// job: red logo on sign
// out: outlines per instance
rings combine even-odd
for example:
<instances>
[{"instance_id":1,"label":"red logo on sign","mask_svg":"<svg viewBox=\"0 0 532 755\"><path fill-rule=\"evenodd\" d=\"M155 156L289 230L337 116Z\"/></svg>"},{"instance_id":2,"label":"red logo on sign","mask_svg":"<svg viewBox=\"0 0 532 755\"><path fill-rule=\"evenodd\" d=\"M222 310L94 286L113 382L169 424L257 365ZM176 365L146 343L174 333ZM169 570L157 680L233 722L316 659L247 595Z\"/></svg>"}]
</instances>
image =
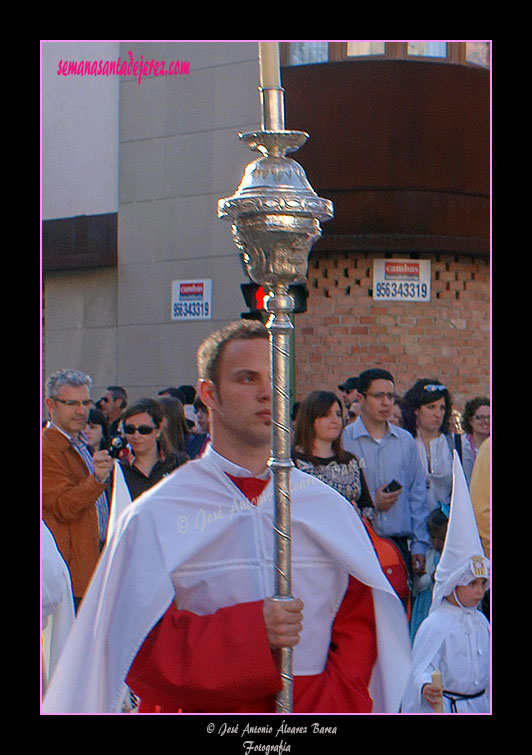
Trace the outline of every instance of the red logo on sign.
<instances>
[{"instance_id":1,"label":"red logo on sign","mask_svg":"<svg viewBox=\"0 0 532 755\"><path fill-rule=\"evenodd\" d=\"M203 282L193 282L191 283L180 283L179 292L180 298L203 298L204 286Z\"/></svg>"},{"instance_id":2,"label":"red logo on sign","mask_svg":"<svg viewBox=\"0 0 532 755\"><path fill-rule=\"evenodd\" d=\"M418 280L420 273L420 265L416 262L399 262L387 261L385 264L385 279L390 280Z\"/></svg>"}]
</instances>

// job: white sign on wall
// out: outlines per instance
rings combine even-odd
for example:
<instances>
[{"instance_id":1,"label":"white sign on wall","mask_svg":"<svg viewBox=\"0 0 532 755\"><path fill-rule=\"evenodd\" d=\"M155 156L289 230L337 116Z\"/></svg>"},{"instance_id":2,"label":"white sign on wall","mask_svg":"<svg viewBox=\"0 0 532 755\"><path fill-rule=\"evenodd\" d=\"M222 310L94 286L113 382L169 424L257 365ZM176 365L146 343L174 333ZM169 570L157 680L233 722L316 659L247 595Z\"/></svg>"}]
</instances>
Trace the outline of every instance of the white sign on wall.
<instances>
[{"instance_id":1,"label":"white sign on wall","mask_svg":"<svg viewBox=\"0 0 532 755\"><path fill-rule=\"evenodd\" d=\"M178 280L172 282L171 317L172 321L187 321L208 320L212 319L212 279L196 279L194 280Z\"/></svg>"},{"instance_id":2,"label":"white sign on wall","mask_svg":"<svg viewBox=\"0 0 532 755\"><path fill-rule=\"evenodd\" d=\"M373 299L379 301L431 301L431 260L393 259L375 259L373 263Z\"/></svg>"}]
</instances>

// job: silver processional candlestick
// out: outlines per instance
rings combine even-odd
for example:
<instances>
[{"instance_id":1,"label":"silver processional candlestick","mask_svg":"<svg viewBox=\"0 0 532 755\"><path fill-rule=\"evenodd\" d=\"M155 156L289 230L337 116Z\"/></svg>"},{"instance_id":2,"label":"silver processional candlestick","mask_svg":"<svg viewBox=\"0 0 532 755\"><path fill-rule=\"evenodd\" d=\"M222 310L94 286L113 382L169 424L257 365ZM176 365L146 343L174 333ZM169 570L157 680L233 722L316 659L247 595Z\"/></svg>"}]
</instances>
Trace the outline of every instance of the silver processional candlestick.
<instances>
[{"instance_id":1,"label":"silver processional candlestick","mask_svg":"<svg viewBox=\"0 0 532 755\"><path fill-rule=\"evenodd\" d=\"M305 143L309 134L284 129L284 88L276 87L259 87L262 110L262 131L238 135L251 150L258 151L262 156L247 165L241 183L232 197L218 200L218 217L231 220L233 239L241 254L241 260L249 278L269 292L267 304L272 370L272 453L268 463L272 470L274 493L274 548L275 600L291 600L291 527L290 494L291 449L290 414L290 369L293 299L288 293L288 285L306 281L309 251L321 234L320 221L326 221L333 217L333 206L330 200L319 198L312 188L302 167L295 161L286 157L286 153L295 151ZM292 648L281 648L278 665L284 686L276 698L276 712L289 713L292 709Z\"/></svg>"}]
</instances>

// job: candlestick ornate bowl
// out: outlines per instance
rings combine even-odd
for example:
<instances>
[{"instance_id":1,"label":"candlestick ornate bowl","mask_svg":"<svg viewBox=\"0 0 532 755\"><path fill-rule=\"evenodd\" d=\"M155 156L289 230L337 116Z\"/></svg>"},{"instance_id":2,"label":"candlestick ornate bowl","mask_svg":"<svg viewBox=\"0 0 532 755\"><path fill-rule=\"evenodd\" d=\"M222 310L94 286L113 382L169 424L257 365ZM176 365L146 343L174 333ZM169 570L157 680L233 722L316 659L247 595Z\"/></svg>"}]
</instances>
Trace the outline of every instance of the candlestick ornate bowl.
<instances>
[{"instance_id":1,"label":"candlestick ornate bowl","mask_svg":"<svg viewBox=\"0 0 532 755\"><path fill-rule=\"evenodd\" d=\"M238 135L251 150L260 152L263 156L252 162L246 168L241 182L233 197L218 200L218 217L231 220L234 241L242 253L241 260L250 278L270 291L279 291L279 286L286 287L291 283L301 282L306 279L309 251L321 234L320 221L329 220L333 214L332 201L318 197L312 188L301 165L294 160L286 157L286 153L295 151L303 145L308 137L303 131L263 131Z\"/></svg>"}]
</instances>

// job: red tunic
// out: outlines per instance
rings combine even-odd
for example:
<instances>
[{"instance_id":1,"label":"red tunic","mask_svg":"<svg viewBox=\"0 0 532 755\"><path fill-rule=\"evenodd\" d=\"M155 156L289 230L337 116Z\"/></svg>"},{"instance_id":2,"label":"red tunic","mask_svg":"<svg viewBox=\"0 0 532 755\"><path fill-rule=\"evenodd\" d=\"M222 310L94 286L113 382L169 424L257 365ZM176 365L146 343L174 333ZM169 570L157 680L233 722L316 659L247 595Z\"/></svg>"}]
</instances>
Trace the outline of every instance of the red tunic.
<instances>
[{"instance_id":1,"label":"red tunic","mask_svg":"<svg viewBox=\"0 0 532 755\"><path fill-rule=\"evenodd\" d=\"M140 713L174 713L180 710L184 712L264 713L275 712L275 695L282 687L274 656L268 644L261 600L218 609L214 614L201 616L177 608L173 603L148 635L131 666L126 683L141 698ZM293 713L371 713L372 702L368 692L368 684L376 657L376 631L371 589L349 576L348 587L332 627L330 648L325 668L319 675L293 677ZM231 478L254 503L267 482L252 478Z\"/></svg>"}]
</instances>

